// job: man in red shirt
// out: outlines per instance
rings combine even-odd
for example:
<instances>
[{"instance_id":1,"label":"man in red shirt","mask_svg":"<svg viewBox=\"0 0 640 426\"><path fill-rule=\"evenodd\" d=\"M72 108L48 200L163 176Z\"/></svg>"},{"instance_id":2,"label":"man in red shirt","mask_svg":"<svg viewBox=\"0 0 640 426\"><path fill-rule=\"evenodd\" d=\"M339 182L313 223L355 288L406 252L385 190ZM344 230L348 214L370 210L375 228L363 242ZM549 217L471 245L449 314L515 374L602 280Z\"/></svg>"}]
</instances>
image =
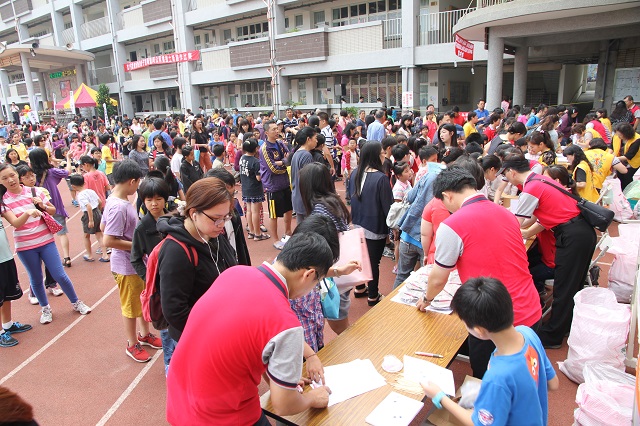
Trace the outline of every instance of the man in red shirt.
<instances>
[{"instance_id":1,"label":"man in red shirt","mask_svg":"<svg viewBox=\"0 0 640 426\"><path fill-rule=\"evenodd\" d=\"M296 390L302 374L304 339L302 326L288 301L309 294L335 261L327 241L315 232L292 235L273 265L265 263L259 267L237 266L224 271L193 307L178 346L173 355L167 378L167 421L173 425L251 425L268 426L269 422L261 410L258 388L263 372L268 374L273 409L279 415L293 415L310 408L324 408L328 405L329 388L322 386L303 394Z\"/></svg>"},{"instance_id":2,"label":"man in red shirt","mask_svg":"<svg viewBox=\"0 0 640 426\"><path fill-rule=\"evenodd\" d=\"M436 234L435 264L428 278L428 286L422 301L418 302L418 308L423 311L435 298L445 286L451 270L457 267L462 282L478 277L492 277L504 282L513 301L514 325L525 325L536 330L541 318L541 308L538 294L528 269L528 260L518 221L510 211L490 201L477 191L477 181L468 170L456 166L441 172L434 182L433 193L453 214L443 221ZM490 341L478 339L469 335L469 355L474 377L481 378L486 370L489 359L495 347Z\"/></svg>"},{"instance_id":3,"label":"man in red shirt","mask_svg":"<svg viewBox=\"0 0 640 426\"><path fill-rule=\"evenodd\" d=\"M634 99L630 94L623 99L626 105L628 110L632 113L633 117L633 121L631 123L634 129L637 130L640 122L640 107L634 103Z\"/></svg>"}]
</instances>

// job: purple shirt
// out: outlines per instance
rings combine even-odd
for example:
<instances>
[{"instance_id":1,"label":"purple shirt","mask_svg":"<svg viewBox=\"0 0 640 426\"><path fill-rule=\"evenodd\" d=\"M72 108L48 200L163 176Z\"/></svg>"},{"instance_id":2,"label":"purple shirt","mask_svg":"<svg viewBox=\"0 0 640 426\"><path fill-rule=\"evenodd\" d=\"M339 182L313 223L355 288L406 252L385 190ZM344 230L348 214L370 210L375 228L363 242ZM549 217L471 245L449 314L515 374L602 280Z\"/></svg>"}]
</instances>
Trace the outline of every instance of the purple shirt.
<instances>
[{"instance_id":1,"label":"purple shirt","mask_svg":"<svg viewBox=\"0 0 640 426\"><path fill-rule=\"evenodd\" d=\"M45 179L42 186L49 191L51 199L51 203L56 207L56 215L60 215L68 218L68 214L66 211L58 189L58 185L60 181L68 176L68 172L64 169L52 168L47 170ZM36 184L40 186L39 180Z\"/></svg>"},{"instance_id":2,"label":"purple shirt","mask_svg":"<svg viewBox=\"0 0 640 426\"><path fill-rule=\"evenodd\" d=\"M284 144L280 141L273 143L267 141L260 147L260 167L261 181L265 190L272 193L280 191L291 186L286 165L276 165L275 162L285 160L288 150Z\"/></svg>"},{"instance_id":3,"label":"purple shirt","mask_svg":"<svg viewBox=\"0 0 640 426\"><path fill-rule=\"evenodd\" d=\"M134 207L129 201L118 198L114 196L111 196L107 199L102 218L102 221L105 225L104 234L112 236L125 241L132 241L135 228L137 224L137 215ZM111 260L110 263L112 272L121 275L135 275L137 274L130 261L130 251L112 248Z\"/></svg>"}]
</instances>

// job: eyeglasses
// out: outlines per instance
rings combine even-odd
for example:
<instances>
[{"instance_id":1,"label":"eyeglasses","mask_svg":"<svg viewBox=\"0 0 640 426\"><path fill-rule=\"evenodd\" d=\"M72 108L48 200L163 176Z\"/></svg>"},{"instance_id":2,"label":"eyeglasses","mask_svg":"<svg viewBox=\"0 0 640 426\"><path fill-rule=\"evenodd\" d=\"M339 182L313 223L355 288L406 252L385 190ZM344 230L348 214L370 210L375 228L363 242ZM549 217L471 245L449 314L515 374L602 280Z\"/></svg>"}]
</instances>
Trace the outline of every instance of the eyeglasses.
<instances>
[{"instance_id":1,"label":"eyeglasses","mask_svg":"<svg viewBox=\"0 0 640 426\"><path fill-rule=\"evenodd\" d=\"M211 220L216 226L221 226L223 225L232 218L231 214L226 214L223 218L215 219L210 216L203 211L199 212L201 213Z\"/></svg>"}]
</instances>

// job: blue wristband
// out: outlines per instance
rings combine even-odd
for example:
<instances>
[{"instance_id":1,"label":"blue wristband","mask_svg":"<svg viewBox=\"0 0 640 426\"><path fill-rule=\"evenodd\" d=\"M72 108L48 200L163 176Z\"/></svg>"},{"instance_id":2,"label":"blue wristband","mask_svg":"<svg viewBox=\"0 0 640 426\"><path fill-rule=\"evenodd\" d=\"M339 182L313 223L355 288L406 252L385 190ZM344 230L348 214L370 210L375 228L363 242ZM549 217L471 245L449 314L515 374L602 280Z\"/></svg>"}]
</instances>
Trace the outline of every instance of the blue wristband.
<instances>
[{"instance_id":1,"label":"blue wristband","mask_svg":"<svg viewBox=\"0 0 640 426\"><path fill-rule=\"evenodd\" d=\"M432 399L432 402L434 406L438 409L442 409L441 401L444 396L445 398L446 394L443 392L445 391L441 391L435 395Z\"/></svg>"}]
</instances>

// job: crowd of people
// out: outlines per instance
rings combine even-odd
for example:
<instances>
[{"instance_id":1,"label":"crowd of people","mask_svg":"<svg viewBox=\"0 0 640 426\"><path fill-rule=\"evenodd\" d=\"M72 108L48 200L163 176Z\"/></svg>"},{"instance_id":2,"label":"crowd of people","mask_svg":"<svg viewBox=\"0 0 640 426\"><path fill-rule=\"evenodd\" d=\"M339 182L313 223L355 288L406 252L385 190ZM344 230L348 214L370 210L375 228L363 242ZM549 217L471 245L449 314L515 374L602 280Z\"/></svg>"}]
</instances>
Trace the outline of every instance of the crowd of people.
<instances>
[{"instance_id":1,"label":"crowd of people","mask_svg":"<svg viewBox=\"0 0 640 426\"><path fill-rule=\"evenodd\" d=\"M269 424L260 409L256 388L266 370L274 409L283 415L326 406L330 389L323 385L303 394L298 392L304 359L307 378L323 384L323 366L316 354L324 345L325 320L338 335L348 328L351 298L366 298L370 307L380 302L380 266L383 255L393 259L396 288L419 266L432 265L427 290L416 306L423 312L445 285L452 269L457 269L465 288L454 299L453 308L469 328L469 354L474 377L485 377L483 407L497 407L489 393L501 385L500 368L486 368L503 354L519 354L524 344L534 351L551 390L558 384L542 348L559 348L570 327L574 295L583 285L596 244L596 232L582 217L574 199L557 190L562 188L595 202L606 178L615 173L624 188L640 168L640 110L629 95L610 114L602 108L580 120L574 106L522 108L507 101L491 112L480 99L475 111L436 113L431 104L424 115L383 108L354 115L345 110L333 115L317 110L307 114L288 108L281 120L270 111L257 116L216 110L157 117L114 117L109 121L76 117L67 124L0 124L0 188L2 217L13 227L15 249L30 278L29 301L40 305L42 325L54 320L46 294L68 297L73 309L84 316L92 311L80 299L64 269L72 266L66 220L69 216L60 193L65 179L74 207L80 209L86 262L95 262L91 236L98 242L99 262L108 263L119 290L126 355L140 363L152 359L145 347L163 348L168 394L167 417L172 424L212 423ZM339 314L324 318L321 287L328 280L361 270L363 258L335 265L340 253L339 233L362 227L373 279L353 288L340 288ZM23 296L5 228L0 226L1 321L0 347L16 346L15 335L32 328L11 318L11 302ZM279 252L274 262L251 268L251 247L268 239ZM149 325L140 296L151 281L159 291L151 295L162 314ZM553 307L548 321L542 323L541 294L548 279L555 279ZM483 292L505 300L495 321L473 306L492 305ZM393 202L410 205L395 229L386 223ZM520 195L514 214L501 206L504 195ZM426 393L438 404L445 401L439 389L424 383ZM534 415L546 418L546 392L542 393ZM247 310L239 293L262 301ZM536 236L537 243L528 253L521 239ZM344 185L345 197L338 195L339 185ZM269 220L264 221L264 200Z\"/></svg>"}]
</instances>

